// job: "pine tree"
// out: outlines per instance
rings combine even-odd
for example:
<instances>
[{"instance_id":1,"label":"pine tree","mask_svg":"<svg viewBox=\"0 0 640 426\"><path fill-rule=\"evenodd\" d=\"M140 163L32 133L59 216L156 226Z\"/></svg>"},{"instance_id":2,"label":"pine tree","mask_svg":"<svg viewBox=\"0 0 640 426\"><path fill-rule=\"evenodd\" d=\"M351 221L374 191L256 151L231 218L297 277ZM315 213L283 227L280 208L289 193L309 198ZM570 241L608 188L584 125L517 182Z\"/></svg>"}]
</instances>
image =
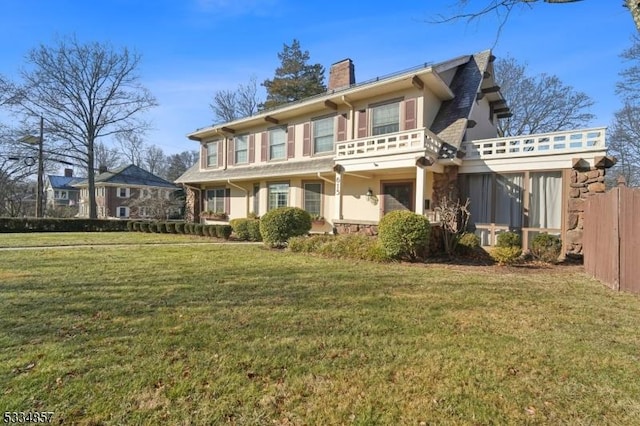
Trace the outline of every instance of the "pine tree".
<instances>
[{"instance_id":1,"label":"pine tree","mask_svg":"<svg viewBox=\"0 0 640 426\"><path fill-rule=\"evenodd\" d=\"M324 67L320 64L309 65L308 63L310 56L308 51L301 51L299 41L294 39L291 45L284 44L283 52L277 54L282 64L276 69L274 78L265 80L262 84L267 89L267 100L261 105L261 109L267 109L315 95L326 91L326 87L324 83Z\"/></svg>"}]
</instances>

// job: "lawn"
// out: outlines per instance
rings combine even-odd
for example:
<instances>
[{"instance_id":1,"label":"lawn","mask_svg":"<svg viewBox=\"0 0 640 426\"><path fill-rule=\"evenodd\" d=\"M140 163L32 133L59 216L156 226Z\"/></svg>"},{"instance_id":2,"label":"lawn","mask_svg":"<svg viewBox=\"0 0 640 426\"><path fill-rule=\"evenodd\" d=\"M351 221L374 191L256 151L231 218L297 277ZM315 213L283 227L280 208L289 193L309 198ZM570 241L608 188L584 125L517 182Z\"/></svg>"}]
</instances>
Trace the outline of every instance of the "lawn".
<instances>
[{"instance_id":1,"label":"lawn","mask_svg":"<svg viewBox=\"0 0 640 426\"><path fill-rule=\"evenodd\" d=\"M209 238L200 237L192 235L180 235L151 233L129 232L113 232L97 233L75 232L52 232L50 233L0 233L0 248L23 247L39 247L62 246L85 245L128 244L163 244L186 243L209 243L217 240Z\"/></svg>"},{"instance_id":2,"label":"lawn","mask_svg":"<svg viewBox=\"0 0 640 426\"><path fill-rule=\"evenodd\" d=\"M0 252L0 411L52 411L55 424L414 424L640 424L640 298L614 292L585 276L579 267L525 268L383 264L331 260L264 249L260 245L226 245L98 247ZM90 239L100 241L106 234L94 234Z\"/></svg>"}]
</instances>

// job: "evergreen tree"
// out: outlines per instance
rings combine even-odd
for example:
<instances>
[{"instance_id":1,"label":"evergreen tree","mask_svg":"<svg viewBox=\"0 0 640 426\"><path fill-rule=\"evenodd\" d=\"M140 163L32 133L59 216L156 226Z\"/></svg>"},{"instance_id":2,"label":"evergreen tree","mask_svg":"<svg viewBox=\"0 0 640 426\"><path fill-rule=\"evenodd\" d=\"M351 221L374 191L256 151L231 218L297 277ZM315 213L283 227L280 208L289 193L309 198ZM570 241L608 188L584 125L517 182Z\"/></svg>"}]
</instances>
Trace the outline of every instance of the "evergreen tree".
<instances>
[{"instance_id":1,"label":"evergreen tree","mask_svg":"<svg viewBox=\"0 0 640 426\"><path fill-rule=\"evenodd\" d=\"M265 102L261 105L261 109L267 109L315 95L326 91L326 87L324 83L324 67L320 64L309 65L308 63L310 56L308 51L301 51L299 41L294 39L291 45L284 44L283 52L277 54L282 64L276 69L274 78L265 80L262 84L267 89L267 97Z\"/></svg>"}]
</instances>

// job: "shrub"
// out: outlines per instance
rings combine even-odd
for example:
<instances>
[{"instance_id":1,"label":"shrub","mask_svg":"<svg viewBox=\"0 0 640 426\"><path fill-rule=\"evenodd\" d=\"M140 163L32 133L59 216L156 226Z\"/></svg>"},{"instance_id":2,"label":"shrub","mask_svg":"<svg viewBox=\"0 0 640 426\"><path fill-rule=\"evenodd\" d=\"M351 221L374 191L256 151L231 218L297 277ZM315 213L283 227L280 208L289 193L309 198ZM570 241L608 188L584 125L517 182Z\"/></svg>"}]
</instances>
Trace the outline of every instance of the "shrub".
<instances>
[{"instance_id":1,"label":"shrub","mask_svg":"<svg viewBox=\"0 0 640 426\"><path fill-rule=\"evenodd\" d=\"M229 239L232 233L232 227L229 225L217 225L215 229L217 238L222 238L226 240L228 240Z\"/></svg>"},{"instance_id":2,"label":"shrub","mask_svg":"<svg viewBox=\"0 0 640 426\"><path fill-rule=\"evenodd\" d=\"M133 230L134 232L134 226L135 222L131 221L128 221L126 225L128 231L132 232Z\"/></svg>"},{"instance_id":3,"label":"shrub","mask_svg":"<svg viewBox=\"0 0 640 426\"><path fill-rule=\"evenodd\" d=\"M459 238L456 248L459 254L466 255L470 254L480 248L480 244L481 242L480 237L473 233L465 232Z\"/></svg>"},{"instance_id":4,"label":"shrub","mask_svg":"<svg viewBox=\"0 0 640 426\"><path fill-rule=\"evenodd\" d=\"M409 211L393 211L386 215L380 220L378 228L379 237L382 247L388 256L393 259L402 259L415 260L423 256L429 243L430 231L430 224L427 218Z\"/></svg>"},{"instance_id":5,"label":"shrub","mask_svg":"<svg viewBox=\"0 0 640 426\"><path fill-rule=\"evenodd\" d=\"M293 252L304 253L318 253L321 246L325 244L333 242L336 238L335 236L331 235L322 235L318 234L318 235L292 237L288 242L288 249Z\"/></svg>"},{"instance_id":6,"label":"shrub","mask_svg":"<svg viewBox=\"0 0 640 426\"><path fill-rule=\"evenodd\" d=\"M141 231L140 226L140 222L132 222L132 230L135 232L139 232Z\"/></svg>"},{"instance_id":7,"label":"shrub","mask_svg":"<svg viewBox=\"0 0 640 426\"><path fill-rule=\"evenodd\" d=\"M561 253L562 243L559 237L545 233L541 233L535 236L531 244L531 253L534 258L543 262L550 263L556 263Z\"/></svg>"},{"instance_id":8,"label":"shrub","mask_svg":"<svg viewBox=\"0 0 640 426\"><path fill-rule=\"evenodd\" d=\"M232 219L229 223L233 230L233 232L238 240L247 241L249 240L249 236L248 223L250 219L242 218L238 218L236 219Z\"/></svg>"},{"instance_id":9,"label":"shrub","mask_svg":"<svg viewBox=\"0 0 640 426\"><path fill-rule=\"evenodd\" d=\"M268 212L260 219L260 231L262 238L266 245L273 247L281 247L285 245L289 238L307 234L311 228L311 216L305 210L295 207L282 207Z\"/></svg>"},{"instance_id":10,"label":"shrub","mask_svg":"<svg viewBox=\"0 0 640 426\"><path fill-rule=\"evenodd\" d=\"M205 229L203 224L195 224L193 228L193 234L196 235L200 236L204 236L204 231Z\"/></svg>"},{"instance_id":11,"label":"shrub","mask_svg":"<svg viewBox=\"0 0 640 426\"><path fill-rule=\"evenodd\" d=\"M291 238L288 243L288 249L293 252L304 253L316 253L325 256L335 258L346 258L381 262L385 262L390 260L376 238L369 237L359 234L347 234L338 236L328 235L323 235L301 236Z\"/></svg>"},{"instance_id":12,"label":"shrub","mask_svg":"<svg viewBox=\"0 0 640 426\"><path fill-rule=\"evenodd\" d=\"M149 227L150 223L148 222L141 222L140 225L140 230L143 232L147 232L145 233L151 232Z\"/></svg>"},{"instance_id":13,"label":"shrub","mask_svg":"<svg viewBox=\"0 0 640 426\"><path fill-rule=\"evenodd\" d=\"M252 220L249 220L247 224L247 228L249 236L249 241L254 241L258 242L262 241L262 238L260 230L260 220L256 219Z\"/></svg>"},{"instance_id":14,"label":"shrub","mask_svg":"<svg viewBox=\"0 0 640 426\"><path fill-rule=\"evenodd\" d=\"M510 232L503 232L499 234L498 233L496 247L521 247L521 240L520 235L514 232L508 231Z\"/></svg>"},{"instance_id":15,"label":"shrub","mask_svg":"<svg viewBox=\"0 0 640 426\"><path fill-rule=\"evenodd\" d=\"M167 222L166 221L165 226L167 233L175 234L176 232L176 223L174 222Z\"/></svg>"},{"instance_id":16,"label":"shrub","mask_svg":"<svg viewBox=\"0 0 640 426\"><path fill-rule=\"evenodd\" d=\"M193 223L185 223L185 234L192 235L194 231L194 228L195 224Z\"/></svg>"},{"instance_id":17,"label":"shrub","mask_svg":"<svg viewBox=\"0 0 640 426\"><path fill-rule=\"evenodd\" d=\"M522 252L521 247L517 246L497 246L492 249L490 254L493 259L498 263L502 265L509 265L515 263L517 259L521 256Z\"/></svg>"},{"instance_id":18,"label":"shrub","mask_svg":"<svg viewBox=\"0 0 640 426\"><path fill-rule=\"evenodd\" d=\"M178 234L184 234L185 232L185 223L183 222L176 222L175 225L175 232Z\"/></svg>"},{"instance_id":19,"label":"shrub","mask_svg":"<svg viewBox=\"0 0 640 426\"><path fill-rule=\"evenodd\" d=\"M157 225L157 232L162 233L167 233L167 223L165 222L158 222Z\"/></svg>"},{"instance_id":20,"label":"shrub","mask_svg":"<svg viewBox=\"0 0 640 426\"><path fill-rule=\"evenodd\" d=\"M242 241L262 241L260 233L260 223L259 219L251 218L238 218L230 221L230 226L232 227L235 238Z\"/></svg>"},{"instance_id":21,"label":"shrub","mask_svg":"<svg viewBox=\"0 0 640 426\"><path fill-rule=\"evenodd\" d=\"M123 220L95 219L73 218L0 218L0 233L5 232L11 232L15 233L26 232L106 232L127 231L129 220Z\"/></svg>"}]
</instances>

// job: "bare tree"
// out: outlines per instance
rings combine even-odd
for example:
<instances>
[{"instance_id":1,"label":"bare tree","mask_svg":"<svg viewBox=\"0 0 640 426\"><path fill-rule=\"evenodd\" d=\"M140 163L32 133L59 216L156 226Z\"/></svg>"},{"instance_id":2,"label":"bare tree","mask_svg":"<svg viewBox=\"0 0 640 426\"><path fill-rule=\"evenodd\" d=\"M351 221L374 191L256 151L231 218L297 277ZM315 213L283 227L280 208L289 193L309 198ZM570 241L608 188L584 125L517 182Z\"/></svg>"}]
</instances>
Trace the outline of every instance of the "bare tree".
<instances>
[{"instance_id":1,"label":"bare tree","mask_svg":"<svg viewBox=\"0 0 640 426\"><path fill-rule=\"evenodd\" d=\"M153 174L163 177L166 166L166 159L165 155L163 151L159 146L151 145L145 149L142 160L143 160L143 168Z\"/></svg>"},{"instance_id":2,"label":"bare tree","mask_svg":"<svg viewBox=\"0 0 640 426\"><path fill-rule=\"evenodd\" d=\"M198 151L186 151L171 155L167 159L167 172L165 178L170 181L173 182L198 161L199 155Z\"/></svg>"},{"instance_id":3,"label":"bare tree","mask_svg":"<svg viewBox=\"0 0 640 426\"><path fill-rule=\"evenodd\" d=\"M496 15L500 22L498 30L498 34L507 21L511 12L516 8L531 8L537 3L564 4L577 2L583 0L485 0L480 6L476 6L479 2L472 2L469 0L459 0L449 8L456 8L458 11L447 15L440 15L431 22L438 23L443 23L462 20L472 21L481 17L492 14ZM640 12L638 0L624 0L624 2L613 2L612 4L618 5L622 3L622 6L627 8L630 12L638 30L640 30ZM472 8L472 4L477 7Z\"/></svg>"},{"instance_id":4,"label":"bare tree","mask_svg":"<svg viewBox=\"0 0 640 426\"><path fill-rule=\"evenodd\" d=\"M167 219L178 214L184 202L179 197L179 191L175 191L168 189L160 189L154 188L147 190L147 196L128 200L128 205L132 210L132 215L139 217L150 217L157 220ZM140 214L144 211L144 215Z\"/></svg>"},{"instance_id":5,"label":"bare tree","mask_svg":"<svg viewBox=\"0 0 640 426\"><path fill-rule=\"evenodd\" d=\"M108 170L112 170L118 167L122 162L122 158L120 153L117 149L108 147L103 142L99 141L95 143L94 150L95 160L95 164L98 164L98 169L103 168L107 168Z\"/></svg>"},{"instance_id":6,"label":"bare tree","mask_svg":"<svg viewBox=\"0 0 640 426\"><path fill-rule=\"evenodd\" d=\"M495 62L496 81L511 110L512 116L504 119L500 119L498 123L498 131L501 136L512 136L525 134L550 132L564 130L584 126L595 116L587 111L594 105L593 100L585 93L576 91L573 87L563 84L559 78L553 75L541 74L534 77L527 75L525 65L518 63L515 59L508 57Z\"/></svg>"},{"instance_id":7,"label":"bare tree","mask_svg":"<svg viewBox=\"0 0 640 426\"><path fill-rule=\"evenodd\" d=\"M213 101L210 106L214 114L214 121L220 123L233 121L237 119L250 116L256 113L260 102L257 95L257 80L256 76L252 76L246 85L240 84L235 91L229 90L223 90L217 91L214 95Z\"/></svg>"},{"instance_id":8,"label":"bare tree","mask_svg":"<svg viewBox=\"0 0 640 426\"><path fill-rule=\"evenodd\" d=\"M147 147L141 135L137 133L121 133L116 135L116 139L120 147L119 151L127 162L134 165L139 166L142 164L142 158Z\"/></svg>"},{"instance_id":9,"label":"bare tree","mask_svg":"<svg viewBox=\"0 0 640 426\"><path fill-rule=\"evenodd\" d=\"M629 186L640 186L640 106L628 104L626 104L620 111L616 112L609 139L609 152L615 156L618 161L611 171L611 177L616 177L622 175Z\"/></svg>"},{"instance_id":10,"label":"bare tree","mask_svg":"<svg viewBox=\"0 0 640 426\"><path fill-rule=\"evenodd\" d=\"M22 72L23 83L18 92L20 108L28 115L43 117L50 135L56 139L68 157L81 164L89 171L95 170L95 142L101 138L124 132L143 131L149 124L141 119L141 114L158 104L150 92L140 84L140 78L137 71L142 56L125 48L117 50L106 44L94 43L82 44L74 37L60 39L54 46L41 45L28 53L27 62L31 67ZM89 218L96 218L95 188L94 173L88 172Z\"/></svg>"}]
</instances>

